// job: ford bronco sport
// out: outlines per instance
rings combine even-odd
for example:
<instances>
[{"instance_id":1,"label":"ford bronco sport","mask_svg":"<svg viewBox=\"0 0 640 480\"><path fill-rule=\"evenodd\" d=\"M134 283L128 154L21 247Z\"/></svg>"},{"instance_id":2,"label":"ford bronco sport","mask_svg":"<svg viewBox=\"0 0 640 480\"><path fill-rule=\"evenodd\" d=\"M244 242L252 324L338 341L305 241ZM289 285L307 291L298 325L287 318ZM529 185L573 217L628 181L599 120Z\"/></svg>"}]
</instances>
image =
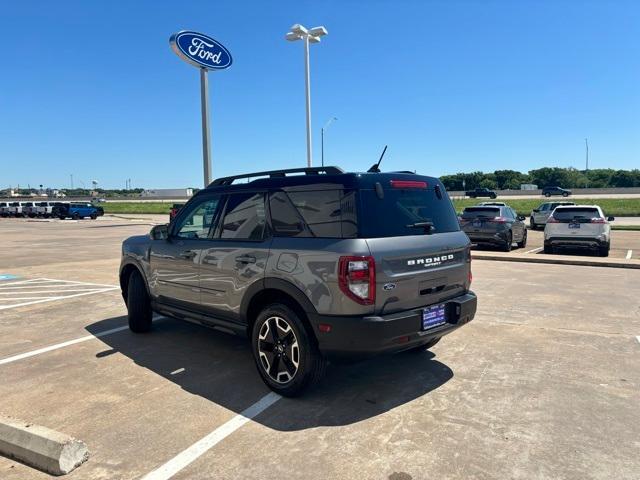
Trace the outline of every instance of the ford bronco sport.
<instances>
[{"instance_id":1,"label":"ford bronco sport","mask_svg":"<svg viewBox=\"0 0 640 480\"><path fill-rule=\"evenodd\" d=\"M270 388L285 396L297 395L320 378L329 358L361 358L379 353L429 349L444 336L473 319L476 309L476 295L470 291L471 275L470 239L460 229L455 211L442 183L436 178L407 173L346 173L334 166L261 172L218 179L194 196L168 225L156 225L149 235L130 237L123 242L120 282L131 331L144 333L151 329L153 312L248 336L259 374Z\"/></svg>"}]
</instances>

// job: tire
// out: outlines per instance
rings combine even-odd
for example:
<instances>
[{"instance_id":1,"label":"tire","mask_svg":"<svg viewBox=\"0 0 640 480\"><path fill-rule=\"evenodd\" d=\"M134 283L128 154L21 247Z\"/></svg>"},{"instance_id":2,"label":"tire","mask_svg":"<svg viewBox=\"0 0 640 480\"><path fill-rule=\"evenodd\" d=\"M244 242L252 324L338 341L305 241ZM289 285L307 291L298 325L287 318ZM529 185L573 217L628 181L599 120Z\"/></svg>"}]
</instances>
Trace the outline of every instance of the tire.
<instances>
[{"instance_id":1,"label":"tire","mask_svg":"<svg viewBox=\"0 0 640 480\"><path fill-rule=\"evenodd\" d=\"M507 239L504 246L503 245L502 250L506 252L510 252L512 250L513 236L511 231L509 231L508 234Z\"/></svg>"},{"instance_id":2,"label":"tire","mask_svg":"<svg viewBox=\"0 0 640 480\"><path fill-rule=\"evenodd\" d=\"M136 333L144 333L150 331L152 323L152 312L150 299L146 289L145 281L139 271L135 270L131 274L129 278L127 293L128 322L130 330Z\"/></svg>"},{"instance_id":3,"label":"tire","mask_svg":"<svg viewBox=\"0 0 640 480\"><path fill-rule=\"evenodd\" d=\"M64 216L59 216L58 218L61 220L65 220L66 217Z\"/></svg>"},{"instance_id":4,"label":"tire","mask_svg":"<svg viewBox=\"0 0 640 480\"><path fill-rule=\"evenodd\" d=\"M549 193L545 193L544 196L548 198L552 195Z\"/></svg>"},{"instance_id":5,"label":"tire","mask_svg":"<svg viewBox=\"0 0 640 480\"><path fill-rule=\"evenodd\" d=\"M537 230L538 226L534 221L532 216L531 218L530 216L530 229L533 230Z\"/></svg>"},{"instance_id":6,"label":"tire","mask_svg":"<svg viewBox=\"0 0 640 480\"><path fill-rule=\"evenodd\" d=\"M522 240L519 242L517 244L519 248L523 248L526 247L527 241L527 230L525 229L524 231Z\"/></svg>"},{"instance_id":7,"label":"tire","mask_svg":"<svg viewBox=\"0 0 640 480\"><path fill-rule=\"evenodd\" d=\"M495 199L498 197L495 195L491 195L490 197L491 199Z\"/></svg>"},{"instance_id":8,"label":"tire","mask_svg":"<svg viewBox=\"0 0 640 480\"><path fill-rule=\"evenodd\" d=\"M404 352L411 353L420 353L431 348L437 344L441 339L443 337L437 337L430 340L430 341L425 344L415 347L409 349Z\"/></svg>"},{"instance_id":9,"label":"tire","mask_svg":"<svg viewBox=\"0 0 640 480\"><path fill-rule=\"evenodd\" d=\"M550 245L546 245L545 243L543 250L545 254L553 254L553 247Z\"/></svg>"},{"instance_id":10,"label":"tire","mask_svg":"<svg viewBox=\"0 0 640 480\"><path fill-rule=\"evenodd\" d=\"M566 196L567 198L569 194L565 192L561 195L566 198Z\"/></svg>"},{"instance_id":11,"label":"tire","mask_svg":"<svg viewBox=\"0 0 640 480\"><path fill-rule=\"evenodd\" d=\"M80 215L78 213L74 213L71 218L74 220L76 220L80 219Z\"/></svg>"},{"instance_id":12,"label":"tire","mask_svg":"<svg viewBox=\"0 0 640 480\"><path fill-rule=\"evenodd\" d=\"M267 386L276 393L289 397L298 396L321 379L326 369L326 361L318 349L313 336L307 329L303 322L291 308L281 303L274 303L264 308L257 317L251 332L252 351L258 372Z\"/></svg>"},{"instance_id":13,"label":"tire","mask_svg":"<svg viewBox=\"0 0 640 480\"><path fill-rule=\"evenodd\" d=\"M610 246L608 243L607 245L603 247L599 247L598 252L599 256L602 257L607 257L609 256Z\"/></svg>"},{"instance_id":14,"label":"tire","mask_svg":"<svg viewBox=\"0 0 640 480\"><path fill-rule=\"evenodd\" d=\"M97 215L95 214L91 214L90 217L92 220L96 220L97 219Z\"/></svg>"}]
</instances>

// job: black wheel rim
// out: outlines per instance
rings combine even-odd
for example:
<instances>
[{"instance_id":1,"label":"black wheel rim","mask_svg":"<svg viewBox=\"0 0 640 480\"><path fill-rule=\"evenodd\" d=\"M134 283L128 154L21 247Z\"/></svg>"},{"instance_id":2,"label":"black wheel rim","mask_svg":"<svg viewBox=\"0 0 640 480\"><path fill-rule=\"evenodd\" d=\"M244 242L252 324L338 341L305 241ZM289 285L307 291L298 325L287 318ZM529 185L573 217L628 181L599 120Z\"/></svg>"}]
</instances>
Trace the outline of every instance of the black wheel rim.
<instances>
[{"instance_id":1,"label":"black wheel rim","mask_svg":"<svg viewBox=\"0 0 640 480\"><path fill-rule=\"evenodd\" d=\"M300 358L300 351L297 338L294 331L289 323L282 317L273 316L268 318L261 326L258 336L258 344L257 346L260 363L265 373L274 381L280 384L285 384L293 380L298 370Z\"/></svg>"}]
</instances>

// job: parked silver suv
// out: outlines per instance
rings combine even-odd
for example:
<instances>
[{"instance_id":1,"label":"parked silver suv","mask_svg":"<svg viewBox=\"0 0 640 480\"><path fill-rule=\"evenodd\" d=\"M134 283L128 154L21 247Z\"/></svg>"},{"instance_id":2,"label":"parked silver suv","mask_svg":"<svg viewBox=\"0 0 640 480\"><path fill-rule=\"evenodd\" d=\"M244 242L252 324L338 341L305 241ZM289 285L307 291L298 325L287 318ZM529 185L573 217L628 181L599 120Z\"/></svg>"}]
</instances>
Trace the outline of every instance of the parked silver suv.
<instances>
[{"instance_id":1,"label":"parked silver suv","mask_svg":"<svg viewBox=\"0 0 640 480\"><path fill-rule=\"evenodd\" d=\"M474 318L477 298L471 291L470 240L460 229L453 206L439 179L407 173L345 173L336 166L252 173L244 176L220 178L192 198L168 225L153 227L150 236L135 236L124 241L120 277L122 293L128 308L130 329L139 333L152 329L152 311L249 336L258 371L267 385L280 394L294 396L319 379L329 357L360 358L379 353L430 348L444 336Z\"/></svg>"},{"instance_id":2,"label":"parked silver suv","mask_svg":"<svg viewBox=\"0 0 640 480\"><path fill-rule=\"evenodd\" d=\"M575 202L562 201L560 202L547 202L543 203L537 208L532 210L530 217L530 227L533 231L540 227L543 228L546 224L548 219L555 208L559 206L571 205L575 205Z\"/></svg>"}]
</instances>

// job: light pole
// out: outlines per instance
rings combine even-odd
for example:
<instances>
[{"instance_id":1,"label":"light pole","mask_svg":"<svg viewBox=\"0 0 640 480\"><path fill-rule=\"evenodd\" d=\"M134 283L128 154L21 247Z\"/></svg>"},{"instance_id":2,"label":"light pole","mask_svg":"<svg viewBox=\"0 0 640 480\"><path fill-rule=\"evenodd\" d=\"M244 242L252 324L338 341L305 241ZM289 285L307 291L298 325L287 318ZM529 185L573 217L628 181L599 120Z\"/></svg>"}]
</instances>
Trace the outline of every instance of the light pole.
<instances>
[{"instance_id":1,"label":"light pole","mask_svg":"<svg viewBox=\"0 0 640 480\"><path fill-rule=\"evenodd\" d=\"M321 131L321 166L325 167L324 166L324 132L333 122L338 120L337 117L331 117L322 128Z\"/></svg>"},{"instance_id":2,"label":"light pole","mask_svg":"<svg viewBox=\"0 0 640 480\"><path fill-rule=\"evenodd\" d=\"M291 31L284 36L286 40L291 41L304 40L305 66L306 107L306 127L307 149L307 167L312 167L312 147L311 124L310 80L309 55L309 43L319 43L321 37L328 33L325 27L320 26L308 29L298 23L291 27Z\"/></svg>"}]
</instances>

